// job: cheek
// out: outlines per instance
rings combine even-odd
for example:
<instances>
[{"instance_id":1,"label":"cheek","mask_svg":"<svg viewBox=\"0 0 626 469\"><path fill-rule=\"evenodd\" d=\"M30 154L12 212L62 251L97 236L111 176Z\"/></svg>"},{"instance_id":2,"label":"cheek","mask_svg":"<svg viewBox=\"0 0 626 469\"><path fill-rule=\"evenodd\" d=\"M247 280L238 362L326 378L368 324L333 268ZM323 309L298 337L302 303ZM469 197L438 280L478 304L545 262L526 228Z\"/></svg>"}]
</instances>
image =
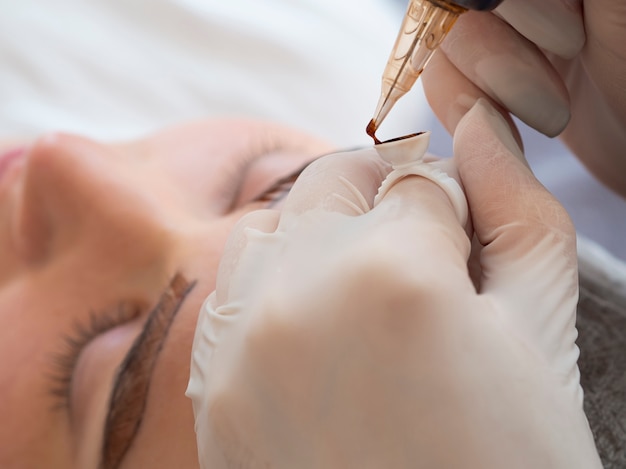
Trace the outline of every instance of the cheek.
<instances>
[{"instance_id":1,"label":"cheek","mask_svg":"<svg viewBox=\"0 0 626 469\"><path fill-rule=\"evenodd\" d=\"M0 397L0 438L0 467L63 467L70 459L71 444L67 424L62 412L52 413L51 409L56 402L51 396L51 383L49 377L52 370L50 359L52 336L58 332L53 323L44 324L46 318L38 325L37 323L25 324L23 317L31 312L23 310L18 312L18 305L14 304L9 309L4 303L0 307L2 314L0 318Z\"/></svg>"}]
</instances>

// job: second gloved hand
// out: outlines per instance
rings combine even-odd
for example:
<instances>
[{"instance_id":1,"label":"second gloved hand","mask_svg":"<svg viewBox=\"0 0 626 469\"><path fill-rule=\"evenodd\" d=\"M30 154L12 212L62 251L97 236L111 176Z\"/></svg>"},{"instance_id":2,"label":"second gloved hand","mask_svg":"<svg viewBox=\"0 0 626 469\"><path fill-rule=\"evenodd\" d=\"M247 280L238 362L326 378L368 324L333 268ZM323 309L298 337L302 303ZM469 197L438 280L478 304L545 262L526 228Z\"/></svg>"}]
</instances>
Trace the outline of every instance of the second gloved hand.
<instances>
[{"instance_id":1,"label":"second gloved hand","mask_svg":"<svg viewBox=\"0 0 626 469\"><path fill-rule=\"evenodd\" d=\"M237 467L314 468L599 468L600 464L583 410L576 361L574 314L577 296L575 236L566 214L528 171L503 120L481 101L460 124L455 143L458 168L466 190L480 251L481 269L478 292L466 268L471 245L463 222L463 210L452 184L440 171L408 160L422 158L420 153L393 152L394 171L371 149L330 156L316 162L302 174L281 211L261 211L245 217L232 234L221 265L216 289L201 312L194 345L189 395L193 402L201 467L215 469ZM383 195L374 202L379 185L388 176Z\"/></svg>"},{"instance_id":2,"label":"second gloved hand","mask_svg":"<svg viewBox=\"0 0 626 469\"><path fill-rule=\"evenodd\" d=\"M462 15L425 71L423 81L427 97L433 109L449 132L453 133L458 121L478 97L487 98L503 112L510 112L532 127L550 136L560 135L571 150L598 179L622 196L626 196L626 159L623 154L626 143L626 26L626 3L622 0L504 0L493 13L469 12Z\"/></svg>"}]
</instances>

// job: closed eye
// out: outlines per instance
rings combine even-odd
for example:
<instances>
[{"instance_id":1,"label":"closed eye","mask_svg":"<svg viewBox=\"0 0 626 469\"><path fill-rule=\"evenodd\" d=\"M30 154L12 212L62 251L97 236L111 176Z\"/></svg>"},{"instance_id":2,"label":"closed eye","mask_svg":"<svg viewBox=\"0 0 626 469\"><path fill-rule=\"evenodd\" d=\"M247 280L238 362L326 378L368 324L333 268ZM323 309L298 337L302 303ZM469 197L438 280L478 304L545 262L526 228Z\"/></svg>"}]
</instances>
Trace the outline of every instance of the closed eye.
<instances>
[{"instance_id":1,"label":"closed eye","mask_svg":"<svg viewBox=\"0 0 626 469\"><path fill-rule=\"evenodd\" d=\"M262 202L266 203L268 207L271 207L277 203L288 194L288 193L297 179L303 171L313 160L311 160L286 176L281 178L275 182L252 201L257 202Z\"/></svg>"},{"instance_id":2,"label":"closed eye","mask_svg":"<svg viewBox=\"0 0 626 469\"><path fill-rule=\"evenodd\" d=\"M251 201L256 202L265 202L269 208L270 208L284 198L289 192L297 179L307 166L311 164L314 161L329 154L322 154L308 161L286 176L279 179ZM343 150L347 152L360 149L363 147L356 147Z\"/></svg>"}]
</instances>

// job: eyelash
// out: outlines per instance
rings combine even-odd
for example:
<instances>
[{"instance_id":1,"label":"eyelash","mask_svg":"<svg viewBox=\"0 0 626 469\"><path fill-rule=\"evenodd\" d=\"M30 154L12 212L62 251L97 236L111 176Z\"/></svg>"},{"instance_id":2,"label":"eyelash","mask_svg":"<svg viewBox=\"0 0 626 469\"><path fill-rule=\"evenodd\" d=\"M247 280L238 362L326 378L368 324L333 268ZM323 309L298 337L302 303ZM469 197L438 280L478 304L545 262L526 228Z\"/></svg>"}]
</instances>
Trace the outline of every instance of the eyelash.
<instances>
[{"instance_id":1,"label":"eyelash","mask_svg":"<svg viewBox=\"0 0 626 469\"><path fill-rule=\"evenodd\" d=\"M141 312L137 307L123 302L114 309L101 312L90 312L89 317L81 321L76 321L71 332L63 337L64 349L53 356L53 370L49 377L51 381L50 393L55 400L54 409L62 408L69 409L70 405L71 389L73 374L81 354L88 344L100 335L125 324L137 318Z\"/></svg>"},{"instance_id":2,"label":"eyelash","mask_svg":"<svg viewBox=\"0 0 626 469\"><path fill-rule=\"evenodd\" d=\"M54 408L70 408L71 387L73 374L81 354L88 344L100 335L112 330L133 320L139 316L140 312L136 307L131 307L126 303L120 303L114 311L90 312L88 320L75 322L72 332L63 337L64 343L64 349L53 357L54 369L50 376L52 384L49 392L55 400ZM254 199L258 202L266 202L269 207L276 203L287 194L307 164L286 176L278 180L262 193Z\"/></svg>"},{"instance_id":3,"label":"eyelash","mask_svg":"<svg viewBox=\"0 0 626 469\"><path fill-rule=\"evenodd\" d=\"M256 202L263 202L267 203L268 207L272 206L284 197L291 189L297 179L308 164L299 168L295 171L284 177L278 180L253 200Z\"/></svg>"}]
</instances>

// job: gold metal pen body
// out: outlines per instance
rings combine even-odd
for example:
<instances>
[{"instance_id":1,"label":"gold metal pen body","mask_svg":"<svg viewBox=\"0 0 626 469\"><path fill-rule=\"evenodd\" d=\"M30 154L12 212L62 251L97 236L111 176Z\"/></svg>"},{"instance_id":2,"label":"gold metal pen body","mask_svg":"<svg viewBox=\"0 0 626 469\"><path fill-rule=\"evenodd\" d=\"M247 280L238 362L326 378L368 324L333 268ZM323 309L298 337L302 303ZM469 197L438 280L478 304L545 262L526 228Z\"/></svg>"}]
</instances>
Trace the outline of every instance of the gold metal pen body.
<instances>
[{"instance_id":1,"label":"gold metal pen body","mask_svg":"<svg viewBox=\"0 0 626 469\"><path fill-rule=\"evenodd\" d=\"M459 16L468 9L484 10L493 8L503 0L459 0L455 1L435 0L410 0L407 10L395 43L383 73L381 94L373 117L367 127L367 132L377 142L375 132L398 100L411 89L435 51L444 39Z\"/></svg>"}]
</instances>

